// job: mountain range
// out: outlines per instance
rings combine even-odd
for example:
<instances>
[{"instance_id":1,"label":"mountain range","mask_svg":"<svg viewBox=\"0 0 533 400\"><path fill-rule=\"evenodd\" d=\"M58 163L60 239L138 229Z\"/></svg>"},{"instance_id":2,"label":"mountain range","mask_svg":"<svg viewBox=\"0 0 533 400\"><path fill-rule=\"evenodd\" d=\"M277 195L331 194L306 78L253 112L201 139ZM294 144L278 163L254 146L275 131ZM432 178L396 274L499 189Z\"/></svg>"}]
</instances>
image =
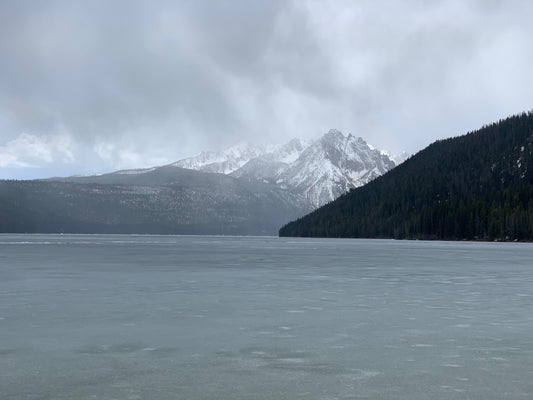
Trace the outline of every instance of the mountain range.
<instances>
[{"instance_id":1,"label":"mountain range","mask_svg":"<svg viewBox=\"0 0 533 400\"><path fill-rule=\"evenodd\" d=\"M408 157L408 153L401 153L393 159L387 153L372 148L361 137L345 136L339 131L332 129L316 141L308 142L294 139L283 145L271 146L253 146L246 144L240 144L221 152L204 152L194 157L183 159L171 165L207 172L213 172L226 174L251 181L261 181L279 186L303 198L313 209L333 200L351 188L362 186L391 169Z\"/></svg>"},{"instance_id":2,"label":"mountain range","mask_svg":"<svg viewBox=\"0 0 533 400\"><path fill-rule=\"evenodd\" d=\"M347 190L360 186L393 168L395 164L388 155L370 147L363 139L332 130L316 141L308 142L294 139L282 145L268 146L237 145L221 152L207 152L160 167L126 170L96 176L76 176L34 181L0 181L0 232L156 233L193 234L274 234L283 224L333 200Z\"/></svg>"},{"instance_id":3,"label":"mountain range","mask_svg":"<svg viewBox=\"0 0 533 400\"><path fill-rule=\"evenodd\" d=\"M332 202L299 219L287 224L278 233L283 236L346 237L412 239L467 240L533 240L533 111L502 120L465 135L435 142L397 167L362 187L352 189Z\"/></svg>"}]
</instances>

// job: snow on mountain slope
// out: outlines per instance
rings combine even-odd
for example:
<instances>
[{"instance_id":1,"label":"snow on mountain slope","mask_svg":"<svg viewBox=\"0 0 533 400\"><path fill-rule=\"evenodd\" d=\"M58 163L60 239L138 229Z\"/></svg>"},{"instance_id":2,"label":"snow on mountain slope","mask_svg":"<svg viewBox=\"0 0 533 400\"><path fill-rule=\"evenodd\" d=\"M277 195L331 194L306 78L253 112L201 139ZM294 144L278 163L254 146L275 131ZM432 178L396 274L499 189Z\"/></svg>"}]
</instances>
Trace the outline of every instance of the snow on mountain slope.
<instances>
[{"instance_id":1,"label":"snow on mountain slope","mask_svg":"<svg viewBox=\"0 0 533 400\"><path fill-rule=\"evenodd\" d=\"M300 196L314 208L333 200L350 189L361 186L391 169L396 165L386 153L371 147L361 137L345 136L339 131L333 129L314 142L305 142L295 138L284 145L258 147L243 143L220 152L203 152L196 156L179 161L171 165L203 171L230 174L235 177L272 183Z\"/></svg>"},{"instance_id":2,"label":"snow on mountain slope","mask_svg":"<svg viewBox=\"0 0 533 400\"><path fill-rule=\"evenodd\" d=\"M265 153L265 148L250 145L246 143L240 143L220 152L206 151L192 157L180 160L171 165L183 168L216 173L229 174L246 164L250 160L259 156Z\"/></svg>"},{"instance_id":3,"label":"snow on mountain slope","mask_svg":"<svg viewBox=\"0 0 533 400\"><path fill-rule=\"evenodd\" d=\"M243 178L254 180L260 180L274 183L277 177L299 158L301 153L311 144L298 139L294 139L283 145L270 146L268 151L262 155L250 160L240 168L231 173L232 177Z\"/></svg>"},{"instance_id":4,"label":"snow on mountain slope","mask_svg":"<svg viewBox=\"0 0 533 400\"><path fill-rule=\"evenodd\" d=\"M404 151L399 153L391 154L390 153L385 151L381 151L381 153L385 155L396 164L395 165L396 167L408 159L411 155L408 153Z\"/></svg>"},{"instance_id":5,"label":"snow on mountain slope","mask_svg":"<svg viewBox=\"0 0 533 400\"><path fill-rule=\"evenodd\" d=\"M273 146L269 147L268 152L262 156L265 160L273 162L279 162L289 164L296 161L300 157L301 153L312 143L298 139L291 139L288 143L281 145Z\"/></svg>"},{"instance_id":6,"label":"snow on mountain slope","mask_svg":"<svg viewBox=\"0 0 533 400\"><path fill-rule=\"evenodd\" d=\"M297 192L303 194L314 207L318 207L336 198L350 189L361 186L383 174L394 167L394 163L385 155L378 150L370 148L362 138L349 135L345 137L340 131L332 130L306 149L297 160L278 176L277 183L280 185L294 188Z\"/></svg>"},{"instance_id":7,"label":"snow on mountain slope","mask_svg":"<svg viewBox=\"0 0 533 400\"><path fill-rule=\"evenodd\" d=\"M123 175L136 175L141 174L148 173L155 170L156 168L157 167L153 167L151 168L136 169L126 170L121 170L116 172L116 174Z\"/></svg>"},{"instance_id":8,"label":"snow on mountain slope","mask_svg":"<svg viewBox=\"0 0 533 400\"><path fill-rule=\"evenodd\" d=\"M217 152L210 151L204 152L192 157L180 160L171 165L184 168L217 173L230 174L242 167L251 160L261 158L269 162L273 162L290 163L296 160L304 149L308 146L307 142L300 141L299 139L294 139L287 143L282 145L258 146L254 146L247 143L240 143L225 150Z\"/></svg>"}]
</instances>

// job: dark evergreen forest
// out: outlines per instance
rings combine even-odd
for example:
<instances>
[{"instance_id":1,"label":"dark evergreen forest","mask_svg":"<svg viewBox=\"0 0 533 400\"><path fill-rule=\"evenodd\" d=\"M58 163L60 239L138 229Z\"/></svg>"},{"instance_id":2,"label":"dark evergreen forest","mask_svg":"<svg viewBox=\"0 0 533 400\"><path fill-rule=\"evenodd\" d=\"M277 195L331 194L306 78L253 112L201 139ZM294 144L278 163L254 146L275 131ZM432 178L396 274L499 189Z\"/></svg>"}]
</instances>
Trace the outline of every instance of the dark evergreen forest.
<instances>
[{"instance_id":1,"label":"dark evergreen forest","mask_svg":"<svg viewBox=\"0 0 533 400\"><path fill-rule=\"evenodd\" d=\"M280 229L279 236L342 237L366 238L425 239L456 240L533 240L533 111L507 118L463 136L437 141L415 155L396 168L363 187L355 189L308 215L286 225Z\"/></svg>"}]
</instances>

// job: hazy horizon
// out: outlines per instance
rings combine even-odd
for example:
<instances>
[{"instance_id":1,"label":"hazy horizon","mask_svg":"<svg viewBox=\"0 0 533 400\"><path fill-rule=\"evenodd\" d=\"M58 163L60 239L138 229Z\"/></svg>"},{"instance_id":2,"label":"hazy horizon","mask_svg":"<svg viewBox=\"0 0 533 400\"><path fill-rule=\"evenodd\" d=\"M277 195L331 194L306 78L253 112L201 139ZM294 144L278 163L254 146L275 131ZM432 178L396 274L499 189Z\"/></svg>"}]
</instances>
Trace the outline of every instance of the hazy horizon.
<instances>
[{"instance_id":1,"label":"hazy horizon","mask_svg":"<svg viewBox=\"0 0 533 400\"><path fill-rule=\"evenodd\" d=\"M10 178L4 178L0 177L0 179L30 180L35 179L42 179L63 177L92 176L103 175L124 170L148 169L161 167L166 165L173 164L182 160L191 159L206 153L216 153L228 151L243 146L248 146L263 149L268 152L277 146L285 145L296 139L301 141L305 146L320 140L327 132L317 137L304 139L300 138L289 138L281 142L277 143L265 141L258 141L252 142L243 140L226 147L215 149L204 149L196 153L162 164L142 166L134 166L126 168L112 169L91 173L82 174L71 171L65 170L63 175L46 175L48 169L44 169L35 167L29 167L23 171L27 173L33 168L34 177L19 178L15 176ZM396 156L402 157L404 152L394 153L390 152L386 149L378 149L370 143L366 142L365 138L362 138L371 149L376 149L387 154L392 159ZM348 137L350 133L341 132L344 137ZM8 168L4 168L4 172L11 170ZM17 170L13 170L16 175ZM356 137L356 135L351 135Z\"/></svg>"}]
</instances>

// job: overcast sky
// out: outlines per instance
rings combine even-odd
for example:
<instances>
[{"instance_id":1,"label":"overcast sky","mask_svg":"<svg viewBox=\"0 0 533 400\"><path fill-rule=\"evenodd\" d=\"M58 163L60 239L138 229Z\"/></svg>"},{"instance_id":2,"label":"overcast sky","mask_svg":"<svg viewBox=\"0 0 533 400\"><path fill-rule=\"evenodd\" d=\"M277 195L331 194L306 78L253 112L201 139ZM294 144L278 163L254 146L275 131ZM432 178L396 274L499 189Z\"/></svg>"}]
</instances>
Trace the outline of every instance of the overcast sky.
<instances>
[{"instance_id":1,"label":"overcast sky","mask_svg":"<svg viewBox=\"0 0 533 400\"><path fill-rule=\"evenodd\" d=\"M365 1L241 0L198 1L72 0L47 1L1 0L0 5L0 178L27 178L94 173L169 163L204 150L219 150L241 141L282 143L293 137L313 139L333 128L359 136L376 147L394 152L403 150L414 153L437 139L460 135L503 117L533 109L533 2L526 0Z\"/></svg>"}]
</instances>

